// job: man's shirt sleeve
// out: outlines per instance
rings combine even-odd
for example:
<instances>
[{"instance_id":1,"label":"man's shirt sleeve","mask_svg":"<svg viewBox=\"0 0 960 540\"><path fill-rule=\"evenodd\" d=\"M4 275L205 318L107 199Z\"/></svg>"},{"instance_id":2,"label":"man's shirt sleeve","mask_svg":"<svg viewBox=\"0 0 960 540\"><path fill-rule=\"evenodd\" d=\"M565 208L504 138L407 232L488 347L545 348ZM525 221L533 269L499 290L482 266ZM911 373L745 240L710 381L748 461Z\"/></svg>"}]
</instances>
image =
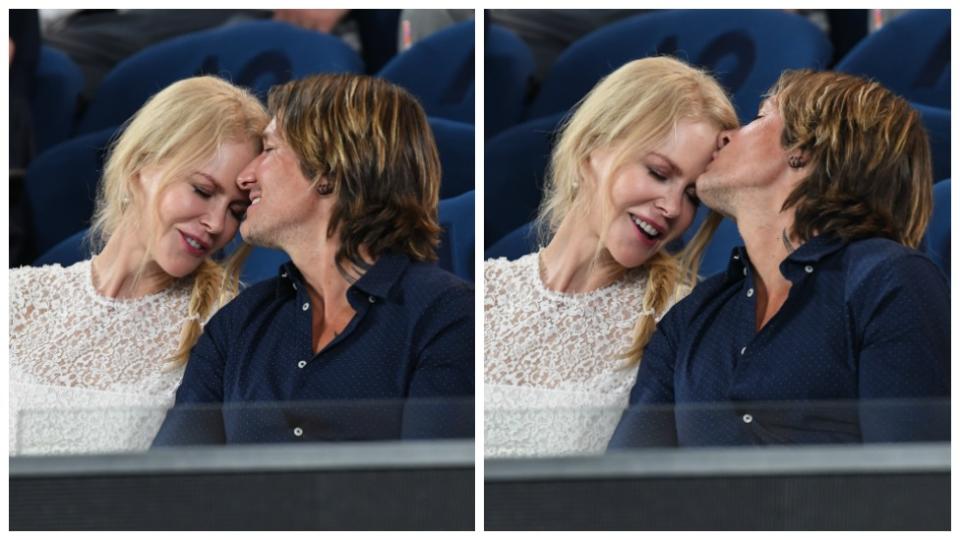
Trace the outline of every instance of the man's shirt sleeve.
<instances>
[{"instance_id":1,"label":"man's shirt sleeve","mask_svg":"<svg viewBox=\"0 0 960 540\"><path fill-rule=\"evenodd\" d=\"M226 358L227 330L230 326L226 311L221 311L210 320L191 352L180 387L177 392L175 405L168 413L154 441L153 446L195 445L204 444L224 444L225 438L222 412L223 392L223 375Z\"/></svg>"},{"instance_id":2,"label":"man's shirt sleeve","mask_svg":"<svg viewBox=\"0 0 960 540\"><path fill-rule=\"evenodd\" d=\"M429 306L415 332L423 338L417 341L423 344L418 352L409 385L402 426L402 438L472 438L474 433L474 418L473 397L475 392L474 345L474 293L472 287L458 286L446 292Z\"/></svg>"},{"instance_id":3,"label":"man's shirt sleeve","mask_svg":"<svg viewBox=\"0 0 960 540\"><path fill-rule=\"evenodd\" d=\"M645 349L630 396L628 409L624 412L609 444L610 448L675 446L677 442L676 427L674 411L674 372L677 350L674 344L672 328L682 327L679 306L675 306L661 321L651 340Z\"/></svg>"},{"instance_id":4,"label":"man's shirt sleeve","mask_svg":"<svg viewBox=\"0 0 960 540\"><path fill-rule=\"evenodd\" d=\"M860 336L859 372L860 421L863 442L882 442L924 440L949 440L949 409L933 401L949 396L949 325L950 311L949 288L939 269L926 257L915 254L887 263L873 270L853 292L851 302Z\"/></svg>"}]
</instances>

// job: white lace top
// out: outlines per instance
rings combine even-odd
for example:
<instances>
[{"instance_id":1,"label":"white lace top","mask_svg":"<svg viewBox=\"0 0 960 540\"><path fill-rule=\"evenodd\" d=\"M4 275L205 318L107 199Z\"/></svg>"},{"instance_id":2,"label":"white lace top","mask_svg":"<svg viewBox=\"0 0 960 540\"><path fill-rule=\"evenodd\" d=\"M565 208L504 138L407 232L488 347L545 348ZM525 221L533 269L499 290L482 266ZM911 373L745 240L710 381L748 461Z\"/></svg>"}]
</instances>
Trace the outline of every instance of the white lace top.
<instances>
[{"instance_id":1,"label":"white lace top","mask_svg":"<svg viewBox=\"0 0 960 540\"><path fill-rule=\"evenodd\" d=\"M540 277L539 253L533 253L512 262L502 259L485 261L484 371L485 457L501 457L592 454L604 451L625 406L636 375L636 367L620 357L631 345L638 317L644 314L641 307L646 284L646 270L634 270L609 286L588 293L566 294L546 289Z\"/></svg>"},{"instance_id":2,"label":"white lace top","mask_svg":"<svg viewBox=\"0 0 960 540\"><path fill-rule=\"evenodd\" d=\"M184 368L173 368L166 360L175 353L182 325L185 321L190 291L190 280L182 280L161 292L138 299L113 299L101 296L93 286L90 259L65 268L59 265L20 268L10 271L10 415L9 432L10 454L101 453L147 450L173 400Z\"/></svg>"}]
</instances>

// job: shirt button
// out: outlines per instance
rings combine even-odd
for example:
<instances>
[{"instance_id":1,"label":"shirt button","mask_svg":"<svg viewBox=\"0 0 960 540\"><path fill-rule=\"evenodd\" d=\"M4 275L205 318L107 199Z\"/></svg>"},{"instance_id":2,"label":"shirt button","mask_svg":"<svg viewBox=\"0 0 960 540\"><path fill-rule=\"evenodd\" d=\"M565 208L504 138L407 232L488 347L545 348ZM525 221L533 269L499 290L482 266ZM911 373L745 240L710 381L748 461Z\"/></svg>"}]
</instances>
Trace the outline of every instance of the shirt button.
<instances>
[{"instance_id":1,"label":"shirt button","mask_svg":"<svg viewBox=\"0 0 960 540\"><path fill-rule=\"evenodd\" d=\"M747 349L747 347L745 346L741 349L740 354L743 355L744 355Z\"/></svg>"},{"instance_id":2,"label":"shirt button","mask_svg":"<svg viewBox=\"0 0 960 540\"><path fill-rule=\"evenodd\" d=\"M376 300L374 296L369 296L368 299L369 303L374 304Z\"/></svg>"},{"instance_id":3,"label":"shirt button","mask_svg":"<svg viewBox=\"0 0 960 540\"><path fill-rule=\"evenodd\" d=\"M744 414L742 417L743 422L748 424L752 422L754 420L753 419L752 415L748 414Z\"/></svg>"},{"instance_id":4,"label":"shirt button","mask_svg":"<svg viewBox=\"0 0 960 540\"><path fill-rule=\"evenodd\" d=\"M297 290L297 287L296 283L292 283L292 286L294 290Z\"/></svg>"},{"instance_id":5,"label":"shirt button","mask_svg":"<svg viewBox=\"0 0 960 540\"><path fill-rule=\"evenodd\" d=\"M739 260L739 254L734 254L733 257L734 260Z\"/></svg>"},{"instance_id":6,"label":"shirt button","mask_svg":"<svg viewBox=\"0 0 960 540\"><path fill-rule=\"evenodd\" d=\"M293 431L293 434L297 437L301 437L303 434L303 430L299 427L295 427Z\"/></svg>"},{"instance_id":7,"label":"shirt button","mask_svg":"<svg viewBox=\"0 0 960 540\"><path fill-rule=\"evenodd\" d=\"M811 273L814 271L813 267L809 265L806 265L804 269L806 273L810 274Z\"/></svg>"},{"instance_id":8,"label":"shirt button","mask_svg":"<svg viewBox=\"0 0 960 540\"><path fill-rule=\"evenodd\" d=\"M309 308L309 304L308 302L303 304L302 309L303 311L307 311Z\"/></svg>"},{"instance_id":9,"label":"shirt button","mask_svg":"<svg viewBox=\"0 0 960 540\"><path fill-rule=\"evenodd\" d=\"M746 294L747 297L752 297L754 293L754 289L753 288L749 288Z\"/></svg>"},{"instance_id":10,"label":"shirt button","mask_svg":"<svg viewBox=\"0 0 960 540\"><path fill-rule=\"evenodd\" d=\"M747 274L747 270L745 266L742 270L744 276L748 275Z\"/></svg>"},{"instance_id":11,"label":"shirt button","mask_svg":"<svg viewBox=\"0 0 960 540\"><path fill-rule=\"evenodd\" d=\"M287 278L288 275L287 272L283 272L281 275L282 278Z\"/></svg>"},{"instance_id":12,"label":"shirt button","mask_svg":"<svg viewBox=\"0 0 960 540\"><path fill-rule=\"evenodd\" d=\"M303 360L302 360L297 363L298 368L302 369L306 366L307 362Z\"/></svg>"}]
</instances>

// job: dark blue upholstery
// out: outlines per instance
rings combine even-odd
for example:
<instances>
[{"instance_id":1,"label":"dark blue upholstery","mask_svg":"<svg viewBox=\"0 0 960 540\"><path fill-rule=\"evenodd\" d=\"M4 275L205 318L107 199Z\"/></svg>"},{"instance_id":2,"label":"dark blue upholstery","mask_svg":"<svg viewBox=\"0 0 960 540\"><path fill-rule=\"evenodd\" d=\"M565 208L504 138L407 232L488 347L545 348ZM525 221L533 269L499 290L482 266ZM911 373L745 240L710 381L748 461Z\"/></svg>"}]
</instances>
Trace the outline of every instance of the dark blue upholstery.
<instances>
[{"instance_id":1,"label":"dark blue upholstery","mask_svg":"<svg viewBox=\"0 0 960 540\"><path fill-rule=\"evenodd\" d=\"M409 49L395 57L379 72L379 76L403 87L416 96L429 116L449 119L470 124L474 124L474 21L465 21L439 31L416 43Z\"/></svg>"},{"instance_id":2,"label":"dark blue upholstery","mask_svg":"<svg viewBox=\"0 0 960 540\"><path fill-rule=\"evenodd\" d=\"M240 278L242 283L246 286L271 278L279 276L279 267L284 263L290 260L289 256L281 250L262 247L254 247L244 264L242 269Z\"/></svg>"},{"instance_id":3,"label":"dark blue upholstery","mask_svg":"<svg viewBox=\"0 0 960 540\"><path fill-rule=\"evenodd\" d=\"M485 216L484 220L485 248L489 247L512 230L534 218L541 200L545 171L548 165L554 141L554 132L564 115L560 114L527 122L509 129L486 142L484 154L485 165Z\"/></svg>"},{"instance_id":4,"label":"dark blue upholstery","mask_svg":"<svg viewBox=\"0 0 960 540\"><path fill-rule=\"evenodd\" d=\"M25 185L30 206L37 253L43 253L68 236L89 226L94 207L97 186L101 175L107 147L116 129L109 128L69 140L49 149L31 162L26 174Z\"/></svg>"},{"instance_id":5,"label":"dark blue upholstery","mask_svg":"<svg viewBox=\"0 0 960 540\"><path fill-rule=\"evenodd\" d=\"M31 101L31 111L33 118L35 140L37 154L67 139L72 133L76 119L78 102L85 83L84 75L80 69L70 58L60 51L47 46L41 46L36 76L36 92Z\"/></svg>"},{"instance_id":6,"label":"dark blue upholstery","mask_svg":"<svg viewBox=\"0 0 960 540\"><path fill-rule=\"evenodd\" d=\"M640 15L606 26L585 36L570 46L556 61L543 82L541 89L526 114L526 118L535 118L568 110L602 78L629 61L645 57L666 54L709 69L731 95L741 121L755 116L762 95L776 80L784 69L806 67L824 70L831 59L832 47L823 32L804 18L777 10L671 10Z\"/></svg>"},{"instance_id":7,"label":"dark blue upholstery","mask_svg":"<svg viewBox=\"0 0 960 540\"><path fill-rule=\"evenodd\" d=\"M440 199L446 199L474 189L475 185L475 171L474 162L475 150L474 125L438 118L430 118L429 122L435 138L442 167L442 180L440 188Z\"/></svg>"},{"instance_id":8,"label":"dark blue upholstery","mask_svg":"<svg viewBox=\"0 0 960 540\"><path fill-rule=\"evenodd\" d=\"M928 136L932 156L934 181L951 177L951 155L950 110L921 105L915 103L912 104L921 115L924 126Z\"/></svg>"},{"instance_id":9,"label":"dark blue upholstery","mask_svg":"<svg viewBox=\"0 0 960 540\"><path fill-rule=\"evenodd\" d=\"M484 120L485 140L520 122L535 68L533 57L529 47L513 33L502 27L495 25L489 25L485 45L484 59L485 95Z\"/></svg>"},{"instance_id":10,"label":"dark blue upholstery","mask_svg":"<svg viewBox=\"0 0 960 540\"><path fill-rule=\"evenodd\" d=\"M532 221L515 229L497 241L489 248L485 251L485 259L493 259L504 257L509 260L515 260L529 253L536 251L538 247L536 232Z\"/></svg>"},{"instance_id":11,"label":"dark blue upholstery","mask_svg":"<svg viewBox=\"0 0 960 540\"><path fill-rule=\"evenodd\" d=\"M91 257L90 247L87 243L87 237L88 229L83 229L61 241L52 247L32 263L32 266L40 266L54 264L59 264L65 267L86 259Z\"/></svg>"},{"instance_id":12,"label":"dark blue upholstery","mask_svg":"<svg viewBox=\"0 0 960 540\"><path fill-rule=\"evenodd\" d=\"M239 85L250 88L261 98L265 98L267 90L273 85L312 74L330 72L363 73L363 63L353 50L339 38L273 21L257 21L188 34L152 46L121 62L105 78L79 127L79 134L121 124L142 106L148 98L177 80L201 74L219 75Z\"/></svg>"},{"instance_id":13,"label":"dark blue upholstery","mask_svg":"<svg viewBox=\"0 0 960 540\"><path fill-rule=\"evenodd\" d=\"M474 278L475 218L475 191L469 191L456 197L439 201L439 219L443 232L440 245L438 249L438 265L465 280L473 282Z\"/></svg>"},{"instance_id":14,"label":"dark blue upholstery","mask_svg":"<svg viewBox=\"0 0 960 540\"><path fill-rule=\"evenodd\" d=\"M950 231L951 215L950 192L950 179L948 178L937 183L934 187L934 211L925 236L926 252L940 267L944 271L949 284L950 278Z\"/></svg>"},{"instance_id":15,"label":"dark blue upholstery","mask_svg":"<svg viewBox=\"0 0 960 540\"><path fill-rule=\"evenodd\" d=\"M910 101L950 109L950 34L950 10L914 10L893 20L880 30L868 36L838 62L834 69L875 79Z\"/></svg>"},{"instance_id":16,"label":"dark blue upholstery","mask_svg":"<svg viewBox=\"0 0 960 540\"><path fill-rule=\"evenodd\" d=\"M706 277L726 269L729 263L733 248L743 244L735 223L728 218L724 218L721 222L714 235L704 252L699 271L700 275ZM696 229L692 228L687 233L694 233Z\"/></svg>"}]
</instances>

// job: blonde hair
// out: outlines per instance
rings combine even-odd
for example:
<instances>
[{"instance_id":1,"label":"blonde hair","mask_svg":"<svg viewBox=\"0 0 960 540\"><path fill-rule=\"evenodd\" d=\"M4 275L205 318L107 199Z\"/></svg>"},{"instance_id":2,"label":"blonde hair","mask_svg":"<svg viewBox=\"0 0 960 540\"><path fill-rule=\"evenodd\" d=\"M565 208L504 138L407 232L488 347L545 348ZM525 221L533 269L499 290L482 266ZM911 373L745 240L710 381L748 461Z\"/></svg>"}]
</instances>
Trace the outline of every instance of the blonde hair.
<instances>
[{"instance_id":1,"label":"blonde hair","mask_svg":"<svg viewBox=\"0 0 960 540\"><path fill-rule=\"evenodd\" d=\"M152 206L151 219L145 219L130 209L142 207L144 194L137 188L134 179L147 166L161 166L161 177L155 193L160 193L173 182L183 178L194 168L214 155L224 143L249 141L259 150L261 133L270 119L263 106L251 93L216 77L200 76L175 82L155 95L126 123L121 135L113 140L99 187L90 236L94 252L99 252L118 229L128 226L154 227L159 218L157 203ZM238 293L240 270L250 249L245 243L222 263L206 258L194 272L187 317L181 332L178 348L171 360L178 364L184 363L202 330L201 324L221 305ZM144 270L151 254L146 252L137 277Z\"/></svg>"},{"instance_id":2,"label":"blonde hair","mask_svg":"<svg viewBox=\"0 0 960 540\"><path fill-rule=\"evenodd\" d=\"M681 120L706 121L721 130L737 128L738 120L732 104L719 84L706 72L669 57L650 57L627 63L599 82L578 105L574 113L563 122L559 141L553 151L537 223L541 244L547 243L569 212L587 212L592 193L581 191L582 171L591 152L599 148L621 144L610 171L616 171L632 156L643 154L669 135ZM632 345L624 355L633 364L637 363L656 326L655 317L666 309L681 283L691 287L695 282L700 257L722 217L711 211L696 235L677 257L662 250L653 255L644 265L648 271L647 288L643 300L643 314L638 320ZM602 231L594 263L600 261L604 240Z\"/></svg>"}]
</instances>

